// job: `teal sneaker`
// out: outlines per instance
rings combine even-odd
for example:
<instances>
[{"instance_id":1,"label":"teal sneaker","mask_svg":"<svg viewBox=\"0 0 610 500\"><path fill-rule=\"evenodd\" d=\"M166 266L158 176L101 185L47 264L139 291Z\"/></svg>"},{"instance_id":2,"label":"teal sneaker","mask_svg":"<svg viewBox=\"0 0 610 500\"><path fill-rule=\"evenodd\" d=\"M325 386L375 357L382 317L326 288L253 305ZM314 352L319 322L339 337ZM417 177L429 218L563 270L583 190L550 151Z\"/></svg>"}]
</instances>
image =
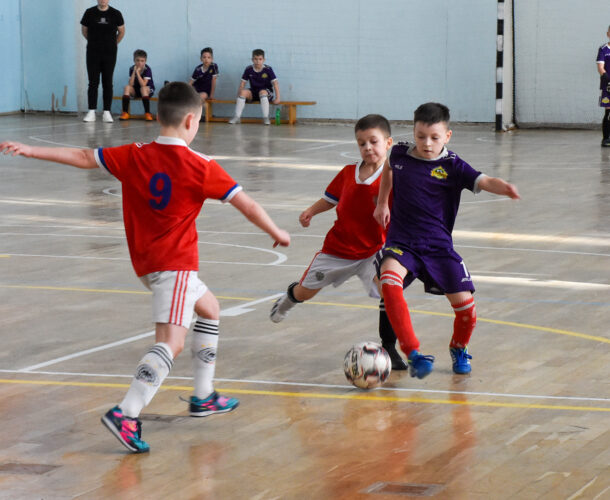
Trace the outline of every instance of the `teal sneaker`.
<instances>
[{"instance_id":1,"label":"teal sneaker","mask_svg":"<svg viewBox=\"0 0 610 500\"><path fill-rule=\"evenodd\" d=\"M212 414L229 412L237 408L240 402L235 398L229 398L219 395L215 390L211 395L204 399L200 399L194 396L191 396L190 401L190 415L194 417L204 417Z\"/></svg>"},{"instance_id":2,"label":"teal sneaker","mask_svg":"<svg viewBox=\"0 0 610 500\"><path fill-rule=\"evenodd\" d=\"M141 439L141 423L139 419L135 419L124 416L122 411L117 405L102 416L101 421L120 442L129 450L134 453L144 453L150 450L149 445Z\"/></svg>"},{"instance_id":3,"label":"teal sneaker","mask_svg":"<svg viewBox=\"0 0 610 500\"><path fill-rule=\"evenodd\" d=\"M416 350L415 350L410 353L408 357L408 361L410 372L411 377L416 377L422 379L431 373L433 369L433 365L435 358L431 355L424 355L420 353Z\"/></svg>"},{"instance_id":4,"label":"teal sneaker","mask_svg":"<svg viewBox=\"0 0 610 500\"><path fill-rule=\"evenodd\" d=\"M449 349L453 364L453 372L457 374L467 374L471 372L471 367L470 360L473 357L467 353L467 348L451 348Z\"/></svg>"}]
</instances>

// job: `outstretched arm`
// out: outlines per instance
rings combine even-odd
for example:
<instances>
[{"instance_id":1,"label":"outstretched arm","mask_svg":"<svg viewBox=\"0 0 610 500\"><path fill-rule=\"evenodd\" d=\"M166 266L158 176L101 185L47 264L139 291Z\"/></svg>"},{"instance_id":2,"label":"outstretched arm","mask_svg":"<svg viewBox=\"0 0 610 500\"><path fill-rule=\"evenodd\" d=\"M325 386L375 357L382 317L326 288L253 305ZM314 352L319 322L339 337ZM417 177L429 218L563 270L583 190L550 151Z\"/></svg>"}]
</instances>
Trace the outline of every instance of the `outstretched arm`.
<instances>
[{"instance_id":1,"label":"outstretched arm","mask_svg":"<svg viewBox=\"0 0 610 500\"><path fill-rule=\"evenodd\" d=\"M483 190L494 194L503 195L508 197L512 199L520 199L520 197L516 186L507 182L500 178L483 176L478 183L478 187Z\"/></svg>"},{"instance_id":2,"label":"outstretched arm","mask_svg":"<svg viewBox=\"0 0 610 500\"><path fill-rule=\"evenodd\" d=\"M301 213L299 217L299 221L303 227L309 227L311 220L314 216L318 214L329 210L335 207L335 205L322 198L306 209Z\"/></svg>"},{"instance_id":3,"label":"outstretched arm","mask_svg":"<svg viewBox=\"0 0 610 500\"><path fill-rule=\"evenodd\" d=\"M65 164L84 169L92 169L98 167L94 155L94 151L90 149L69 148L61 147L56 148L31 146L12 141L0 142L0 150L3 154L15 156L20 155L25 157Z\"/></svg>"},{"instance_id":4,"label":"outstretched arm","mask_svg":"<svg viewBox=\"0 0 610 500\"><path fill-rule=\"evenodd\" d=\"M277 227L277 226L262 207L248 195L240 190L229 202L242 213L248 220L271 236L274 241L274 247L278 245L287 247L290 243L290 235L285 231Z\"/></svg>"},{"instance_id":5,"label":"outstretched arm","mask_svg":"<svg viewBox=\"0 0 610 500\"><path fill-rule=\"evenodd\" d=\"M386 159L383 167L376 207L373 216L382 227L386 228L390 220L389 197L392 187L392 179L393 175L389 164L389 160Z\"/></svg>"}]
</instances>

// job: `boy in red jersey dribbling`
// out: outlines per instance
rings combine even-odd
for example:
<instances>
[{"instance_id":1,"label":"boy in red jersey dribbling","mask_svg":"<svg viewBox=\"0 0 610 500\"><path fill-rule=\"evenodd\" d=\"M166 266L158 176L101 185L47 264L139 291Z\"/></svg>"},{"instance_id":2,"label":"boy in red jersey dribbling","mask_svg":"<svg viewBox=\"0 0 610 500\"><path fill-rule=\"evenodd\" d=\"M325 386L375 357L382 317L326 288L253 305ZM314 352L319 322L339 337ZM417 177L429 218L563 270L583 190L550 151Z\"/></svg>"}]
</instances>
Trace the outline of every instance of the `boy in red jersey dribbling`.
<instances>
[{"instance_id":1,"label":"boy in red jersey dribbling","mask_svg":"<svg viewBox=\"0 0 610 500\"><path fill-rule=\"evenodd\" d=\"M160 137L148 144L135 143L117 147L92 149L34 147L10 141L0 143L0 152L66 164L85 169L98 168L121 181L125 230L132 263L136 274L152 293L156 343L140 359L129 389L122 402L102 416L102 422L128 450L136 453L149 452L149 445L141 439L141 424L138 417L143 408L148 405L170 371L174 359L183 349L194 311L197 315L191 345L194 373L194 394L190 399L190 415L196 417L232 411L240 403L235 399L221 396L212 388L218 339L220 308L217 299L197 275L199 266L197 233L195 221L205 200L209 198L231 203L252 223L270 235L275 245L288 246L291 238L286 231L279 229L260 205L243 192L242 188L212 159L188 148L197 133L202 110L200 96L192 86L182 82L171 82L159 92L158 120L161 125Z\"/></svg>"},{"instance_id":2,"label":"boy in red jersey dribbling","mask_svg":"<svg viewBox=\"0 0 610 500\"><path fill-rule=\"evenodd\" d=\"M346 166L338 173L325 190L323 197L301 213L299 220L303 227L309 227L311 220L315 215L336 208L337 219L325 238L322 249L316 253L311 263L299 281L289 285L285 294L276 301L271 310L270 319L274 322L279 323L295 305L311 299L323 288L332 284L335 288L354 276L358 276L370 297L381 297L374 264L375 254L383 246L386 232L373 217L379 191L382 168L392 143L390 123L383 115L369 114L359 119L355 126L355 134L361 157L359 162ZM407 365L395 348L396 339L385 310L383 297L379 306L379 336L392 361L392 370L405 370Z\"/></svg>"}]
</instances>

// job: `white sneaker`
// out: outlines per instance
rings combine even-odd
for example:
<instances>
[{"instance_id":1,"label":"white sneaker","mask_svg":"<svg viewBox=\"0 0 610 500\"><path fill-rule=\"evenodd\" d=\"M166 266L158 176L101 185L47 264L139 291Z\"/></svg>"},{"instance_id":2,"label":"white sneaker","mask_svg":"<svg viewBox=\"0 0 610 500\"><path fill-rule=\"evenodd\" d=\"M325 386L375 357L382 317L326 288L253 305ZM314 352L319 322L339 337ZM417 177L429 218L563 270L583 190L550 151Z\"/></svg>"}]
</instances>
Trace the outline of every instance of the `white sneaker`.
<instances>
[{"instance_id":1,"label":"white sneaker","mask_svg":"<svg viewBox=\"0 0 610 500\"><path fill-rule=\"evenodd\" d=\"M229 120L228 123L231 124L239 124L240 122L240 118L236 116L235 116Z\"/></svg>"},{"instance_id":2,"label":"white sneaker","mask_svg":"<svg viewBox=\"0 0 610 500\"><path fill-rule=\"evenodd\" d=\"M107 123L111 123L114 121L112 117L112 115L110 111L103 111L102 120L103 122Z\"/></svg>"},{"instance_id":3,"label":"white sneaker","mask_svg":"<svg viewBox=\"0 0 610 500\"><path fill-rule=\"evenodd\" d=\"M97 119L96 118L95 110L89 110L86 114L83 119L84 122L93 122Z\"/></svg>"},{"instance_id":4,"label":"white sneaker","mask_svg":"<svg viewBox=\"0 0 610 500\"><path fill-rule=\"evenodd\" d=\"M268 117L264 117L266 118L263 118L263 121L264 125L270 125L270 119Z\"/></svg>"}]
</instances>

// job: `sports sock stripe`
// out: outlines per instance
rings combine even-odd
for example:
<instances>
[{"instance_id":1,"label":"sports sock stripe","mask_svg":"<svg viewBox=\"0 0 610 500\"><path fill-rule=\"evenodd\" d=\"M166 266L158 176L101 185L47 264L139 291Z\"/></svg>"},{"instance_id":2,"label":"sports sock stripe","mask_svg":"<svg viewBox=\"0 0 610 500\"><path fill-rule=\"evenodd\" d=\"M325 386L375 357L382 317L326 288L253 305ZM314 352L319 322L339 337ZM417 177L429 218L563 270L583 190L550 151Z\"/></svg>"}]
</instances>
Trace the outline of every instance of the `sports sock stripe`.
<instances>
[{"instance_id":1,"label":"sports sock stripe","mask_svg":"<svg viewBox=\"0 0 610 500\"><path fill-rule=\"evenodd\" d=\"M393 285L403 287L403 279L398 273L391 271L386 271L380 275L380 281L382 285Z\"/></svg>"},{"instance_id":2,"label":"sports sock stripe","mask_svg":"<svg viewBox=\"0 0 610 500\"><path fill-rule=\"evenodd\" d=\"M150 354L154 354L158 356L162 360L170 371L174 363L172 359L165 348L160 346L159 344L155 344L148 352Z\"/></svg>"},{"instance_id":3,"label":"sports sock stripe","mask_svg":"<svg viewBox=\"0 0 610 500\"><path fill-rule=\"evenodd\" d=\"M207 334L214 335L218 335L219 331L219 324L218 320L207 320L198 319L193 327L193 331L197 333ZM212 324L211 321L215 321Z\"/></svg>"},{"instance_id":4,"label":"sports sock stripe","mask_svg":"<svg viewBox=\"0 0 610 500\"><path fill-rule=\"evenodd\" d=\"M457 304L453 306L454 311L463 311L468 309L474 306L474 297L472 297L464 302Z\"/></svg>"}]
</instances>

